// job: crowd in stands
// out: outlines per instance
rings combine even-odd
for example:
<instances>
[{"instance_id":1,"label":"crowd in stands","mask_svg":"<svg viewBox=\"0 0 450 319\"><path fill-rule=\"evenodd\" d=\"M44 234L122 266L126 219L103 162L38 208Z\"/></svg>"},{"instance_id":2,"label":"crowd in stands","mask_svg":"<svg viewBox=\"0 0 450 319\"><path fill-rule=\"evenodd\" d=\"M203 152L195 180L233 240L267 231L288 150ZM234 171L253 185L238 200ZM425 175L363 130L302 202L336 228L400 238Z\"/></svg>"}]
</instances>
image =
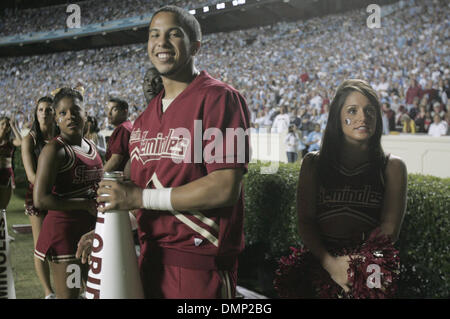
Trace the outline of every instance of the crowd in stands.
<instances>
[{"instance_id":1,"label":"crowd in stands","mask_svg":"<svg viewBox=\"0 0 450 319\"><path fill-rule=\"evenodd\" d=\"M80 6L81 18L81 26L132 17L140 16L143 12L150 13L161 6L173 4L187 9L196 8L199 6L207 4L214 4L221 1L215 0L197 0L193 1L181 0L123 0L119 1L115 0L89 0L87 1L71 1L66 4L56 6L25 9L20 10L16 8L6 8L4 12L0 14L0 37L13 35L62 29L66 28L66 21L71 12L67 13L68 4L76 4Z\"/></svg>"},{"instance_id":2,"label":"crowd in stands","mask_svg":"<svg viewBox=\"0 0 450 319\"><path fill-rule=\"evenodd\" d=\"M281 22L273 25L232 32L205 35L203 39L198 61L201 69L239 89L249 104L253 130L260 132L288 132L291 126L298 140L299 150L312 150L320 144L320 135L326 126L328 106L338 85L347 78L361 78L369 82L379 93L383 109L384 133L424 133L435 136L448 135L450 84L450 19L450 3L443 0L406 1L406 6L381 19L381 28L370 29L366 25L367 14L364 9L294 22ZM26 57L15 57L0 59L0 81L4 96L0 112L12 114L12 110L19 110L18 122L26 126L35 102L40 97L61 86L82 84L86 90L86 101L90 116L95 116L101 129L109 128L105 113L108 96L118 96L128 101L132 121L145 106L142 84L144 73L150 67L144 43L126 46Z\"/></svg>"}]
</instances>

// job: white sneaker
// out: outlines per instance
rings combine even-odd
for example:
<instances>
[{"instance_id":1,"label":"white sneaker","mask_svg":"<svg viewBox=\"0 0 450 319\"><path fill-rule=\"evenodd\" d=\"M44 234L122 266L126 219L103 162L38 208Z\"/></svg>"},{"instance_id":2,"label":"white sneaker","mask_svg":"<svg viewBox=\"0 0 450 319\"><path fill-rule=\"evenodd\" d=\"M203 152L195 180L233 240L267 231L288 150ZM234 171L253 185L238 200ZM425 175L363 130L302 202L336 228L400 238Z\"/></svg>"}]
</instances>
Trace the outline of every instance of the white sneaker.
<instances>
[{"instance_id":1,"label":"white sneaker","mask_svg":"<svg viewBox=\"0 0 450 319\"><path fill-rule=\"evenodd\" d=\"M44 298L45 299L56 299L56 295L53 293L51 293Z\"/></svg>"}]
</instances>

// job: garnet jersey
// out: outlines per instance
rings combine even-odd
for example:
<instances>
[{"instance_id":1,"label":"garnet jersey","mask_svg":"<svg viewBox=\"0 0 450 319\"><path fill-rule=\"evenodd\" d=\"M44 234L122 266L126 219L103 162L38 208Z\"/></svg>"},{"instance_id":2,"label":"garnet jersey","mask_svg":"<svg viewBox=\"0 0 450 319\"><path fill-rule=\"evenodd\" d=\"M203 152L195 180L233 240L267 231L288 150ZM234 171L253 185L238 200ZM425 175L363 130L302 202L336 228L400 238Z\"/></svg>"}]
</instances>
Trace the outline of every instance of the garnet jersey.
<instances>
[{"instance_id":1,"label":"garnet jersey","mask_svg":"<svg viewBox=\"0 0 450 319\"><path fill-rule=\"evenodd\" d=\"M108 141L106 154L105 158L107 162L113 154L118 154L124 156L120 166L117 170L122 172L124 168L129 159L128 146L130 135L132 128L132 123L129 121L125 121L115 128Z\"/></svg>"},{"instance_id":2,"label":"garnet jersey","mask_svg":"<svg viewBox=\"0 0 450 319\"><path fill-rule=\"evenodd\" d=\"M317 200L317 205L316 218L318 223L321 236L326 246L338 248L343 247L348 247L357 244L366 239L370 232L380 225L380 217L384 195L384 164L381 169L372 162L368 162L350 171L338 163L333 163L334 172L333 176L330 176L326 186L320 185Z\"/></svg>"},{"instance_id":3,"label":"garnet jersey","mask_svg":"<svg viewBox=\"0 0 450 319\"><path fill-rule=\"evenodd\" d=\"M89 144L89 152L87 153L82 150L81 147L69 145L65 142L61 136L55 138L58 143L62 144L66 152L67 160L59 169L53 189L53 193L59 197L68 198L95 198L97 187L103 176L103 168L102 161L95 146L91 141L85 139L83 140Z\"/></svg>"},{"instance_id":4,"label":"garnet jersey","mask_svg":"<svg viewBox=\"0 0 450 319\"><path fill-rule=\"evenodd\" d=\"M14 183L13 164L13 160L15 149L15 147L10 140L5 143L0 146L0 186L9 186L11 185L14 189Z\"/></svg>"},{"instance_id":5,"label":"garnet jersey","mask_svg":"<svg viewBox=\"0 0 450 319\"><path fill-rule=\"evenodd\" d=\"M202 71L186 89L175 98L163 114L162 109L163 91L151 101L148 108L135 120L129 143L131 163L131 178L134 183L143 188L177 187L196 180L218 169L233 168L242 168L246 173L249 157L249 137L243 134L249 127L249 112L244 98L233 88L209 76L206 72ZM241 189L240 198L234 206L199 212L140 211L137 216L139 236L141 241L142 256L149 251L150 242L163 250L176 251L180 254L187 253L190 257L185 256L184 261L192 259L192 254L214 256L235 256L244 248L243 225L244 197ZM232 133L241 132L241 138L237 138ZM178 263L181 267L187 264Z\"/></svg>"}]
</instances>

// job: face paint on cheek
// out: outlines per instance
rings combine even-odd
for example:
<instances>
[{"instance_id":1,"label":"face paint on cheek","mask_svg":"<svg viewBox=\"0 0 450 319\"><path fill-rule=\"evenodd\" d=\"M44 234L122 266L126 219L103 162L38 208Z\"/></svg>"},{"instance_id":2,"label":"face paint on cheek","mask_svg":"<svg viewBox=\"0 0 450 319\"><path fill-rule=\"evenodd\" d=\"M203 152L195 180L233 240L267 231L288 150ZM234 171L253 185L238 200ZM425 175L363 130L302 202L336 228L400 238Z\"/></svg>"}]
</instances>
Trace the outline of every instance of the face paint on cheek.
<instances>
[{"instance_id":1,"label":"face paint on cheek","mask_svg":"<svg viewBox=\"0 0 450 319\"><path fill-rule=\"evenodd\" d=\"M352 124L351 123L351 120L348 118L345 119L345 124L348 125Z\"/></svg>"}]
</instances>

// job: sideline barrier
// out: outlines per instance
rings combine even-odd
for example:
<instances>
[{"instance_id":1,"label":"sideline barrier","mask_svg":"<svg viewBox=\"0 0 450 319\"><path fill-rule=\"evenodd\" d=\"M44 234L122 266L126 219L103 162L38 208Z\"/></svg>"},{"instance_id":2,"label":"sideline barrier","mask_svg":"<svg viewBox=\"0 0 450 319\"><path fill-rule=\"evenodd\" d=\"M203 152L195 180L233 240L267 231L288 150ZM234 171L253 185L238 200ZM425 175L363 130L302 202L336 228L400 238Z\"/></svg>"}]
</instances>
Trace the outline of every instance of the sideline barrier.
<instances>
[{"instance_id":1,"label":"sideline barrier","mask_svg":"<svg viewBox=\"0 0 450 319\"><path fill-rule=\"evenodd\" d=\"M402 158L405 162L409 173L414 173L426 175L432 175L443 178L450 178L450 136L433 137L423 134L400 134L396 135L382 135L382 144L383 148L386 153L391 153ZM284 141L285 134L271 133L251 133L252 160L271 161L278 161L287 163L286 148Z\"/></svg>"},{"instance_id":2,"label":"sideline barrier","mask_svg":"<svg viewBox=\"0 0 450 319\"><path fill-rule=\"evenodd\" d=\"M413 173L427 175L431 175L443 178L450 178L450 152L450 136L432 137L425 134L392 134L382 136L382 145L385 152L393 154L402 158L405 162L409 173ZM252 131L250 136L252 151L252 162L261 161L280 162L287 163L286 147L284 141L286 134L270 133L255 133ZM112 131L103 129L100 133L107 137L111 135ZM22 131L22 136L26 133Z\"/></svg>"}]
</instances>

